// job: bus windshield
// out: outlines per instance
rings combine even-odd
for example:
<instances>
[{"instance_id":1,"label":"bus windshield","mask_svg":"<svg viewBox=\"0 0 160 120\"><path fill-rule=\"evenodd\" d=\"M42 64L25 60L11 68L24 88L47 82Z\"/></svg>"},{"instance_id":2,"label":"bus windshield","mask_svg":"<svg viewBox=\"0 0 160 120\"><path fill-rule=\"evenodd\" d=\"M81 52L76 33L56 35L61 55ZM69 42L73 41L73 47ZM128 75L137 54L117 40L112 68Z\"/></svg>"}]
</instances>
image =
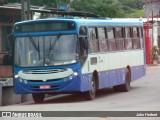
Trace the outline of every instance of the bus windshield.
<instances>
[{"instance_id":1,"label":"bus windshield","mask_svg":"<svg viewBox=\"0 0 160 120\"><path fill-rule=\"evenodd\" d=\"M24 67L41 66L51 66L58 65L71 64L76 62L79 58L79 49L78 44L77 35L71 34L73 35L63 35L45 36L36 36L18 37L16 38L15 47L15 65Z\"/></svg>"}]
</instances>

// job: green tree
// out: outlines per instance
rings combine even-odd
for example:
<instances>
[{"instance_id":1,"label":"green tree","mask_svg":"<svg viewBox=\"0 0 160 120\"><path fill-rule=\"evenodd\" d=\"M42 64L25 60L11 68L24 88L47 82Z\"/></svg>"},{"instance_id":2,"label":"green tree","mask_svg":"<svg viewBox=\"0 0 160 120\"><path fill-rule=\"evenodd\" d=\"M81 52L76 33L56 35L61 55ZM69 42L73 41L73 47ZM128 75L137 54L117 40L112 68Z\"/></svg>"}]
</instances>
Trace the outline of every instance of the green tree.
<instances>
[{"instance_id":1,"label":"green tree","mask_svg":"<svg viewBox=\"0 0 160 120\"><path fill-rule=\"evenodd\" d=\"M45 5L48 7L57 7L57 5L65 5L69 4L69 1L71 0L30 0L31 2L31 4L36 5L42 6Z\"/></svg>"},{"instance_id":2,"label":"green tree","mask_svg":"<svg viewBox=\"0 0 160 120\"><path fill-rule=\"evenodd\" d=\"M94 13L101 16L102 17L124 17L124 10L123 12L122 7L117 0L99 0L101 1L93 0L74 0L74 1L71 5L71 7L75 9L77 11L85 11Z\"/></svg>"},{"instance_id":3,"label":"green tree","mask_svg":"<svg viewBox=\"0 0 160 120\"><path fill-rule=\"evenodd\" d=\"M142 8L144 4L144 0L117 0L125 7L127 7L137 9L142 9Z\"/></svg>"},{"instance_id":4,"label":"green tree","mask_svg":"<svg viewBox=\"0 0 160 120\"><path fill-rule=\"evenodd\" d=\"M91 12L96 14L102 17L112 17L110 18L117 17L121 17L119 18L126 17L143 17L144 15L143 5L143 0L75 0L71 3L70 4L70 0L30 0L31 4L32 5L36 5L41 6L45 5L49 8L56 8L58 4L59 5L70 5L74 10L78 11ZM10 3L14 3L16 2L20 3L22 1L20 0L6 0Z\"/></svg>"},{"instance_id":5,"label":"green tree","mask_svg":"<svg viewBox=\"0 0 160 120\"><path fill-rule=\"evenodd\" d=\"M21 3L21 0L7 0L9 4L10 3Z\"/></svg>"},{"instance_id":6,"label":"green tree","mask_svg":"<svg viewBox=\"0 0 160 120\"><path fill-rule=\"evenodd\" d=\"M49 0L30 0L31 5L36 5L41 6L46 5L47 7L51 7L55 5L56 6L58 1L59 1L61 0L53 0L55 1ZM18 2L16 3L21 3L21 0L8 0L8 3L15 3ZM67 0L63 0L61 1L66 1Z\"/></svg>"},{"instance_id":7,"label":"green tree","mask_svg":"<svg viewBox=\"0 0 160 120\"><path fill-rule=\"evenodd\" d=\"M119 4L122 4L123 8L122 8L125 12L125 17L143 17L144 16L144 12L143 8L144 2L143 1L145 0L117 0L121 3Z\"/></svg>"},{"instance_id":8,"label":"green tree","mask_svg":"<svg viewBox=\"0 0 160 120\"><path fill-rule=\"evenodd\" d=\"M144 17L144 13L145 15L144 10L135 10L131 13L125 14L125 17L129 18L133 18L138 17L136 18L140 17Z\"/></svg>"}]
</instances>

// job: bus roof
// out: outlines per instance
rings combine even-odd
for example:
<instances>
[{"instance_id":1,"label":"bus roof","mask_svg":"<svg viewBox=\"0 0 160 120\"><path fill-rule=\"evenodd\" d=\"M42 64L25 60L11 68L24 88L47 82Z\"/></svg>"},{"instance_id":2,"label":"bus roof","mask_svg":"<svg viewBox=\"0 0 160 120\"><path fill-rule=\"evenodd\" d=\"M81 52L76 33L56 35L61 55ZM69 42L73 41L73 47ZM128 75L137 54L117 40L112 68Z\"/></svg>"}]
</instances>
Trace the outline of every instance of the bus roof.
<instances>
[{"instance_id":1,"label":"bus roof","mask_svg":"<svg viewBox=\"0 0 160 120\"><path fill-rule=\"evenodd\" d=\"M63 17L59 18L51 18L43 19L31 20L19 22L15 23L15 25L25 24L26 23L41 22L46 21L44 22L51 21L70 21L74 22L78 25L95 26L107 25L108 26L131 26L129 25L134 26L141 26L143 25L143 21L136 19L119 19L103 18L86 18L88 19L82 18L68 18Z\"/></svg>"}]
</instances>

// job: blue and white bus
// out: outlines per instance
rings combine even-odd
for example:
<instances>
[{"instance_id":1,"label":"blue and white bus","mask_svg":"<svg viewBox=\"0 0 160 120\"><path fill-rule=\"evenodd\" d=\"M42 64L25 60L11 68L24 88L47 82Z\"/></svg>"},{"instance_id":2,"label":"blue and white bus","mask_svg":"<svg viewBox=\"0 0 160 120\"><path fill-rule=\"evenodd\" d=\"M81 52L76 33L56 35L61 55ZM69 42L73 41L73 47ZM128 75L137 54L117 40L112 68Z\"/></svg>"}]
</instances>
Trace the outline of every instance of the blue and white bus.
<instances>
[{"instance_id":1,"label":"blue and white bus","mask_svg":"<svg viewBox=\"0 0 160 120\"><path fill-rule=\"evenodd\" d=\"M95 19L69 18L51 18L49 19L42 19L19 22L14 25L14 69L13 67L14 75L14 85L15 93L20 94L32 94L34 102L43 102L45 94L56 93L82 93L87 100L91 100L95 98L97 90L112 86L115 91L129 91L131 82L144 76L146 72L145 63L145 54L143 34L143 21L134 20L128 21L129 20L99 19Z\"/></svg>"}]
</instances>

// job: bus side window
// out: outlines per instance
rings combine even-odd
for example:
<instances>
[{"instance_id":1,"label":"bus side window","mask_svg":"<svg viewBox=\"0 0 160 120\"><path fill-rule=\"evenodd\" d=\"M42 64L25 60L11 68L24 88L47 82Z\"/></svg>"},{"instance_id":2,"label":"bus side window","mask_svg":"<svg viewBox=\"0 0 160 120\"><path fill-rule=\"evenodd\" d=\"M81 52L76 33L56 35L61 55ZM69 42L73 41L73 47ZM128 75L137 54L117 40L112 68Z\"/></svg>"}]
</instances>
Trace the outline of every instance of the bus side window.
<instances>
[{"instance_id":1,"label":"bus side window","mask_svg":"<svg viewBox=\"0 0 160 120\"><path fill-rule=\"evenodd\" d=\"M108 43L106 37L106 32L105 28L101 27L103 28L98 28L98 32L99 46L100 52L107 52L108 50Z\"/></svg>"},{"instance_id":2,"label":"bus side window","mask_svg":"<svg viewBox=\"0 0 160 120\"><path fill-rule=\"evenodd\" d=\"M139 36L140 34L139 38L140 36L140 41L141 49L145 48L144 47L144 43L143 34L143 28L141 27L139 27Z\"/></svg>"},{"instance_id":3,"label":"bus side window","mask_svg":"<svg viewBox=\"0 0 160 120\"><path fill-rule=\"evenodd\" d=\"M132 42L131 29L130 27L125 27L125 46L126 50L131 50L132 48Z\"/></svg>"},{"instance_id":4,"label":"bus side window","mask_svg":"<svg viewBox=\"0 0 160 120\"><path fill-rule=\"evenodd\" d=\"M93 27L94 28L90 28L88 29L89 33L89 37L90 51L91 53L95 53L99 52L99 46L98 41L97 28Z\"/></svg>"},{"instance_id":5,"label":"bus side window","mask_svg":"<svg viewBox=\"0 0 160 120\"><path fill-rule=\"evenodd\" d=\"M132 40L133 44L133 49L140 49L140 43L139 32L139 28L137 27L133 27L133 40L132 38L133 42Z\"/></svg>"},{"instance_id":6,"label":"bus side window","mask_svg":"<svg viewBox=\"0 0 160 120\"><path fill-rule=\"evenodd\" d=\"M107 31L108 43L109 51L116 51L116 44L114 32L114 28L112 27L107 27Z\"/></svg>"},{"instance_id":7,"label":"bus side window","mask_svg":"<svg viewBox=\"0 0 160 120\"><path fill-rule=\"evenodd\" d=\"M124 44L124 39L123 28L121 27L116 27L115 30L116 44L117 50L124 50L125 49Z\"/></svg>"}]
</instances>

